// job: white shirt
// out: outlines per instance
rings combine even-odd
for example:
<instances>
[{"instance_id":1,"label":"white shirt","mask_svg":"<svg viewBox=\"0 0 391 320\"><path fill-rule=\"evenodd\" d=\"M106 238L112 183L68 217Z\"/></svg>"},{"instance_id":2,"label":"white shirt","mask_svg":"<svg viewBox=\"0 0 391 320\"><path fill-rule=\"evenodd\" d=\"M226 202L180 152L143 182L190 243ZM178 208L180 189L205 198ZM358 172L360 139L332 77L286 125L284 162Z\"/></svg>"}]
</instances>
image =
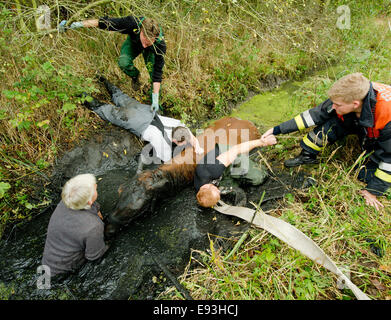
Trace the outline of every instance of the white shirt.
<instances>
[{"instance_id":1,"label":"white shirt","mask_svg":"<svg viewBox=\"0 0 391 320\"><path fill-rule=\"evenodd\" d=\"M156 152L156 156L164 162L166 162L170 160L172 156L172 146L167 143L163 136L162 132L157 127L153 125L149 125L143 133L142 135L142 139L149 142ZM164 129L166 133L168 138L172 141L172 132L173 128L180 126L186 127L180 120L171 118L158 115L159 118L164 126ZM148 162L150 148L147 146L143 148L142 154L144 157L144 163L149 164L152 162Z\"/></svg>"}]
</instances>

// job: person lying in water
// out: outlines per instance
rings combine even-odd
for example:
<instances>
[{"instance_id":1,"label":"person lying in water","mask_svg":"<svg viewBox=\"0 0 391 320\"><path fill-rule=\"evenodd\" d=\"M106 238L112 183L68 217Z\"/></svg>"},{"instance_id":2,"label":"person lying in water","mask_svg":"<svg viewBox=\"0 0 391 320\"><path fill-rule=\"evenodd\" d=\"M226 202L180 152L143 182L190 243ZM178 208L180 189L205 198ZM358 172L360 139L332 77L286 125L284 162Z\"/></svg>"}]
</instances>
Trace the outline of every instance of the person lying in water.
<instances>
[{"instance_id":1,"label":"person lying in water","mask_svg":"<svg viewBox=\"0 0 391 320\"><path fill-rule=\"evenodd\" d=\"M143 140L149 142L155 152L157 158L165 162L171 160L173 153L172 143L179 145L184 145L189 144L194 148L196 153L200 154L204 151L200 146L197 139L193 135L189 129L177 119L161 116L151 109L149 105L142 104L121 91L119 88L100 75L99 79L105 86L111 95L112 100L115 105L101 102L94 98L85 100L85 106L99 115L102 119L110 122L113 124L128 130ZM146 162L146 158L149 154L149 149L145 147L142 153L143 162Z\"/></svg>"},{"instance_id":2,"label":"person lying in water","mask_svg":"<svg viewBox=\"0 0 391 320\"><path fill-rule=\"evenodd\" d=\"M203 158L196 166L194 178L194 185L197 192L197 202L203 207L213 207L220 199L220 191L218 187L218 184L224 173L233 162L241 155L245 155L253 149L259 147L273 145L277 143L275 136L271 135L264 138L252 140L232 146L225 152L221 152L222 146L218 144L216 144L214 149L209 152ZM255 185L257 184L256 179L257 176L256 171L260 169L255 166L248 166L248 170L243 175L251 176L250 182ZM248 157L246 161L251 161Z\"/></svg>"},{"instance_id":3,"label":"person lying in water","mask_svg":"<svg viewBox=\"0 0 391 320\"><path fill-rule=\"evenodd\" d=\"M67 181L62 190L61 200L52 215L49 222L43 255L42 264L49 267L51 277L61 274L75 271L81 267L87 260L96 260L102 257L108 248L104 241L104 227L103 218L100 212L100 206L96 201L98 196L96 180L95 176L91 174L82 174L74 177Z\"/></svg>"},{"instance_id":4,"label":"person lying in water","mask_svg":"<svg viewBox=\"0 0 391 320\"><path fill-rule=\"evenodd\" d=\"M155 204L162 200L175 195L182 190L188 185L194 182L194 176L197 163L203 158L204 154L195 157L193 152L183 152L174 157L171 162L163 164L157 168L147 170L137 175L132 180L121 185L119 189L119 198L115 208L106 216L105 235L107 239L113 238L122 227L128 225L137 218L152 211ZM209 124L209 126L199 134L196 138L207 153L214 149L216 142L221 143L225 142L228 145L232 146L247 141L259 139L261 135L258 131L257 127L250 121L231 117L225 117ZM186 151L192 151L189 147Z\"/></svg>"}]
</instances>

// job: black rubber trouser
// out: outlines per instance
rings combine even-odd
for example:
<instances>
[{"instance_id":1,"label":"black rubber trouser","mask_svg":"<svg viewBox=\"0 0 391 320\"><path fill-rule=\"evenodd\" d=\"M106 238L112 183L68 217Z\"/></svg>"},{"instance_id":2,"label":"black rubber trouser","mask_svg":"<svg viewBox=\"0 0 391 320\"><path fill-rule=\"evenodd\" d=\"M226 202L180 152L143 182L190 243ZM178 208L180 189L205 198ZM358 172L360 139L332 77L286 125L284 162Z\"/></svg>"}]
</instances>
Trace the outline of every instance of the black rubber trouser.
<instances>
[{"instance_id":1,"label":"black rubber trouser","mask_svg":"<svg viewBox=\"0 0 391 320\"><path fill-rule=\"evenodd\" d=\"M102 81L106 88L109 93L110 93L110 94L112 98L114 94L122 92L120 89L111 83L106 79L103 79Z\"/></svg>"},{"instance_id":2,"label":"black rubber trouser","mask_svg":"<svg viewBox=\"0 0 391 320\"><path fill-rule=\"evenodd\" d=\"M358 125L358 120L354 114L350 114L345 116L344 117L344 121L336 117L335 117L316 127L304 137L300 144L303 149L311 154L318 155L320 151L324 148L325 144L332 144L341 139L349 135L354 134L358 136L362 146L363 142L366 138L366 130ZM365 165L360 171L357 178L361 181L368 182L373 176L379 165L369 159L365 164Z\"/></svg>"},{"instance_id":3,"label":"black rubber trouser","mask_svg":"<svg viewBox=\"0 0 391 320\"><path fill-rule=\"evenodd\" d=\"M358 126L358 120L353 114L349 114L344 117L344 121L336 117L334 117L322 124L316 127L304 137L300 144L302 148L308 152L316 155L324 148L325 144L332 144L348 135L354 134L359 136L360 142L362 142L366 134L365 128Z\"/></svg>"}]
</instances>

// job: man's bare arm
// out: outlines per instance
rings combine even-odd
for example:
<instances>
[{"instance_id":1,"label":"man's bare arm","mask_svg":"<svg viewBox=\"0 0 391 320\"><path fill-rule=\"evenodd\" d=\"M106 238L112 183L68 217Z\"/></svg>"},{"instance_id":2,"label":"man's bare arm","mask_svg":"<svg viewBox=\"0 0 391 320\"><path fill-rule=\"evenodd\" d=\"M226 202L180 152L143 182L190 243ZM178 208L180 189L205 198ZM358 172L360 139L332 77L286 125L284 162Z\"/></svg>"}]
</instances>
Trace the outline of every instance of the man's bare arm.
<instances>
[{"instance_id":1,"label":"man's bare arm","mask_svg":"<svg viewBox=\"0 0 391 320\"><path fill-rule=\"evenodd\" d=\"M234 146L232 147L227 151L218 156L217 159L223 164L227 167L231 164L233 163L233 162L239 154L251 152L250 151L255 148L258 147L273 145L277 143L277 141L274 135L270 135L268 136L260 139L248 141Z\"/></svg>"}]
</instances>

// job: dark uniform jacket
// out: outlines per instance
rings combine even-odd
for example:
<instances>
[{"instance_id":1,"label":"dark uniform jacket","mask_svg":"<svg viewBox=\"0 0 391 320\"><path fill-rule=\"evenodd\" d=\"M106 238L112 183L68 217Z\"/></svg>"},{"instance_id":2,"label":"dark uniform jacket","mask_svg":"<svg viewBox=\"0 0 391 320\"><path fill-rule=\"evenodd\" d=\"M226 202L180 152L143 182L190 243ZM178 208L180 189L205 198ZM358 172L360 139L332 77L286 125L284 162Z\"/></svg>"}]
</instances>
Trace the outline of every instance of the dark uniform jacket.
<instances>
[{"instance_id":1,"label":"dark uniform jacket","mask_svg":"<svg viewBox=\"0 0 391 320\"><path fill-rule=\"evenodd\" d=\"M391 86L372 82L369 91L363 101L363 105L361 115L356 123L362 132L364 137L366 149L370 146L370 151L374 151L370 158L378 167L373 178L368 183L366 189L376 195L382 195L391 185ZM328 99L315 107L305 111L294 118L279 125L274 128L274 134L293 132L317 125L321 125L334 117L338 117L342 121L347 122L352 119L353 114L349 114L344 116L339 115L332 108L333 102ZM309 139L307 134L303 139L303 143L316 151L320 151L321 147L315 143L313 143L314 139Z\"/></svg>"},{"instance_id":2,"label":"dark uniform jacket","mask_svg":"<svg viewBox=\"0 0 391 320\"><path fill-rule=\"evenodd\" d=\"M141 23L144 17L138 17L130 16L118 18L110 18L106 16L99 18L98 28L111 31L117 31L123 34L129 35L134 45L140 48L140 52L143 50L151 51L155 56L155 64L153 69L152 80L154 82L162 82L162 72L165 61L164 60L164 56L166 52L166 44L164 40L164 36L162 30L160 30L160 34L154 43L154 44L144 49L141 44L140 37Z\"/></svg>"}]
</instances>

